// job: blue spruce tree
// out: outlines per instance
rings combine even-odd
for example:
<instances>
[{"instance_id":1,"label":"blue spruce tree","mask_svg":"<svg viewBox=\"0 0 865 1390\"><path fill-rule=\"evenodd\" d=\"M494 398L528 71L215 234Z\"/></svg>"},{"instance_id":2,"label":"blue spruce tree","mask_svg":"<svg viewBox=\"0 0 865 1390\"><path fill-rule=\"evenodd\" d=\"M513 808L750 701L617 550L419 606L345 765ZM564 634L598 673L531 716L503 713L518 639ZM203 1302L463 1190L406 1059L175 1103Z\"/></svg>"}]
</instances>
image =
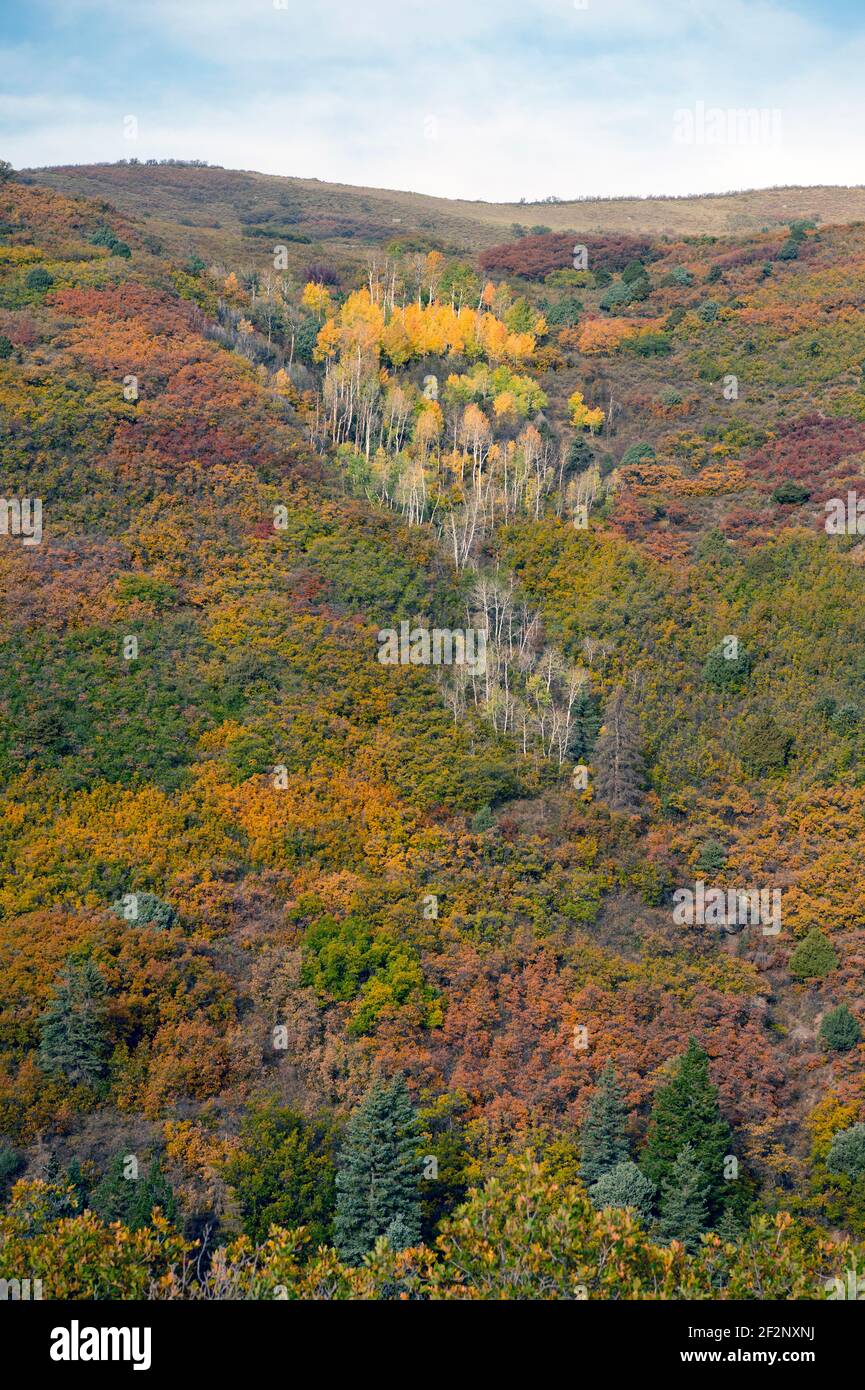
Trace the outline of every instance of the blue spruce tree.
<instances>
[{"instance_id":1,"label":"blue spruce tree","mask_svg":"<svg viewBox=\"0 0 865 1390\"><path fill-rule=\"evenodd\" d=\"M379 1236L386 1236L401 1249L419 1242L420 1236L421 1205L419 1191L418 1125L403 1076L398 1076L388 1085L377 1079L362 1103L350 1117L336 1181L337 1197L334 1238L344 1260L357 1265L372 1248Z\"/></svg>"}]
</instances>

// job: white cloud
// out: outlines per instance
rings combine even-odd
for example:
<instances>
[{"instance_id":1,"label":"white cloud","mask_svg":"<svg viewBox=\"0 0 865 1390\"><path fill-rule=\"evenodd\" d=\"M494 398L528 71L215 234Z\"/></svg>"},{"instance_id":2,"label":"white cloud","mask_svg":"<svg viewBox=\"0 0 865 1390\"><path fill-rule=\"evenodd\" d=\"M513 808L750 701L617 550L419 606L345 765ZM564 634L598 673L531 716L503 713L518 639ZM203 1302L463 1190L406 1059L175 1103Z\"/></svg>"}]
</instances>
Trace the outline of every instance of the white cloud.
<instances>
[{"instance_id":1,"label":"white cloud","mask_svg":"<svg viewBox=\"0 0 865 1390\"><path fill-rule=\"evenodd\" d=\"M865 114L860 75L865 51L862 30L848 33L842 48L816 11L795 13L781 4L751 0L589 0L588 10L576 10L571 0L442 0L434 6L415 0L322 0L275 9L272 0L160 0L141 7L118 0L61 0L50 7L58 26L89 18L111 46L121 25L125 49L147 53L147 62L111 65L111 52L77 52L72 42L47 63L39 54L38 33L9 56L8 98L0 107L3 153L15 163L83 162L124 157L200 157L222 165L468 198L516 199L521 196L712 191L777 183L859 182L865 178L853 137ZM782 145L684 146L672 142L674 112L695 105L781 108L784 136ZM141 134L135 147L122 138L122 117L137 114Z\"/></svg>"}]
</instances>

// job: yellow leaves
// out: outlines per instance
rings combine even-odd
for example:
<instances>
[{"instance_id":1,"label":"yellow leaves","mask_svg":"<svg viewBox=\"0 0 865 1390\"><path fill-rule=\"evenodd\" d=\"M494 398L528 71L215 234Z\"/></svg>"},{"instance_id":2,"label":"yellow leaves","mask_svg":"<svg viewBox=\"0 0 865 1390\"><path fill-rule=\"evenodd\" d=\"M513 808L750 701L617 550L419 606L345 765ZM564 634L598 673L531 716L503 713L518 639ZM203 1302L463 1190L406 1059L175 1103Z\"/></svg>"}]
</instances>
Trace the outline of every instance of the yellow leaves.
<instances>
[{"instance_id":1,"label":"yellow leaves","mask_svg":"<svg viewBox=\"0 0 865 1390\"><path fill-rule=\"evenodd\" d=\"M384 326L384 315L379 305L372 302L369 292L365 287L349 295L339 312L338 321L342 330L349 335L351 344L363 347L376 347L380 341Z\"/></svg>"},{"instance_id":2,"label":"yellow leaves","mask_svg":"<svg viewBox=\"0 0 865 1390\"><path fill-rule=\"evenodd\" d=\"M319 333L314 358L319 361L339 355L341 360L353 359L357 355L377 359L384 330L384 316L380 307L372 301L368 289L364 288L350 294L336 316L327 320ZM314 282L310 282L304 292L323 290Z\"/></svg>"},{"instance_id":3,"label":"yellow leaves","mask_svg":"<svg viewBox=\"0 0 865 1390\"><path fill-rule=\"evenodd\" d=\"M693 497L719 495L740 491L747 484L747 476L740 465L728 463L712 465L705 468L695 477L688 477L678 465L640 462L619 469L620 481L636 491L656 490L662 489L672 495Z\"/></svg>"},{"instance_id":4,"label":"yellow leaves","mask_svg":"<svg viewBox=\"0 0 865 1390\"><path fill-rule=\"evenodd\" d=\"M580 327L577 342L578 350L585 355L592 355L616 352L624 340L632 335L632 329L627 319L618 318L614 319L587 319Z\"/></svg>"},{"instance_id":5,"label":"yellow leaves","mask_svg":"<svg viewBox=\"0 0 865 1390\"><path fill-rule=\"evenodd\" d=\"M503 391L494 397L493 402L493 412L496 417L511 415L517 412L517 402L514 393L510 391Z\"/></svg>"},{"instance_id":6,"label":"yellow leaves","mask_svg":"<svg viewBox=\"0 0 865 1390\"><path fill-rule=\"evenodd\" d=\"M11 246L0 246L0 265L7 265L16 266L45 260L45 254L39 247Z\"/></svg>"},{"instance_id":7,"label":"yellow leaves","mask_svg":"<svg viewBox=\"0 0 865 1390\"><path fill-rule=\"evenodd\" d=\"M306 284L302 293L301 302L304 307L323 318L331 312L333 307L329 291L326 286L315 281L311 281Z\"/></svg>"},{"instance_id":8,"label":"yellow leaves","mask_svg":"<svg viewBox=\"0 0 865 1390\"><path fill-rule=\"evenodd\" d=\"M351 294L337 314L326 322L319 334L314 356L317 361L339 357L340 362L356 356L375 357L380 351L395 368L416 357L453 355L486 356L490 362L523 361L534 354L536 341L533 333L509 332L506 325L495 314L479 312L464 306L458 309L434 299L428 304L411 303L394 309L387 319L378 303L373 302L365 287ZM321 286L306 286L305 295L320 290Z\"/></svg>"},{"instance_id":9,"label":"yellow leaves","mask_svg":"<svg viewBox=\"0 0 865 1390\"><path fill-rule=\"evenodd\" d=\"M819 1102L809 1115L807 1123L812 1136L814 1159L824 1159L835 1134L851 1126L859 1117L859 1106L854 1103L844 1104L837 1096L829 1095Z\"/></svg>"},{"instance_id":10,"label":"yellow leaves","mask_svg":"<svg viewBox=\"0 0 865 1390\"><path fill-rule=\"evenodd\" d=\"M201 1125L189 1120L166 1121L164 1126L165 1148L167 1157L201 1178L212 1179L218 1170L227 1162L238 1147L238 1140L232 1137L222 1138L208 1131Z\"/></svg>"},{"instance_id":11,"label":"yellow leaves","mask_svg":"<svg viewBox=\"0 0 865 1390\"><path fill-rule=\"evenodd\" d=\"M505 324L490 314L480 316L477 324L475 336L477 341L485 356L492 362L499 362L506 356L507 350L508 331Z\"/></svg>"},{"instance_id":12,"label":"yellow leaves","mask_svg":"<svg viewBox=\"0 0 865 1390\"><path fill-rule=\"evenodd\" d=\"M423 444L427 444L440 437L444 426L444 418L441 408L436 401L424 400L417 421L415 432L415 438Z\"/></svg>"},{"instance_id":13,"label":"yellow leaves","mask_svg":"<svg viewBox=\"0 0 865 1390\"><path fill-rule=\"evenodd\" d=\"M236 275L232 270L223 282L223 293L229 298L238 298L241 293L240 285Z\"/></svg>"},{"instance_id":14,"label":"yellow leaves","mask_svg":"<svg viewBox=\"0 0 865 1390\"><path fill-rule=\"evenodd\" d=\"M335 320L328 320L321 329L318 335L313 355L314 360L318 362L328 359L332 359L336 356L341 344L341 336L339 327Z\"/></svg>"},{"instance_id":15,"label":"yellow leaves","mask_svg":"<svg viewBox=\"0 0 865 1390\"><path fill-rule=\"evenodd\" d=\"M402 311L394 314L384 330L382 337L382 350L393 366L398 367L403 365L411 358L413 351L413 344Z\"/></svg>"},{"instance_id":16,"label":"yellow leaves","mask_svg":"<svg viewBox=\"0 0 865 1390\"><path fill-rule=\"evenodd\" d=\"M569 397L568 404L571 422L576 428L588 429L593 433L602 426L605 418L604 413L600 408L591 408L586 405L581 392L576 391Z\"/></svg>"},{"instance_id":17,"label":"yellow leaves","mask_svg":"<svg viewBox=\"0 0 865 1390\"><path fill-rule=\"evenodd\" d=\"M445 257L441 252L434 250L428 253L425 260L425 266L426 278L430 286L432 292L434 292L442 273L445 263Z\"/></svg>"},{"instance_id":18,"label":"yellow leaves","mask_svg":"<svg viewBox=\"0 0 865 1390\"><path fill-rule=\"evenodd\" d=\"M535 350L536 343L535 336L530 333L508 333L505 344L505 356L510 360L516 362L524 361L532 356Z\"/></svg>"},{"instance_id":19,"label":"yellow leaves","mask_svg":"<svg viewBox=\"0 0 865 1390\"><path fill-rule=\"evenodd\" d=\"M466 407L463 414L461 430L461 439L470 448L476 450L489 442L491 435L489 423L483 411L475 403L471 402Z\"/></svg>"},{"instance_id":20,"label":"yellow leaves","mask_svg":"<svg viewBox=\"0 0 865 1390\"><path fill-rule=\"evenodd\" d=\"M93 861L129 866L130 873L145 864L154 879L169 878L171 873L197 861L204 866L223 850L217 849L211 834L198 827L192 832L187 825L193 809L183 795L173 798L154 787L118 793L115 787L101 786L93 791L74 795L65 807L42 808L37 798L24 800L30 813L14 846L14 866L6 875L0 893L0 912L15 916L47 903L76 906L104 906L103 898L93 891L81 892L77 884L87 880ZM201 847L206 838L209 849Z\"/></svg>"},{"instance_id":21,"label":"yellow leaves","mask_svg":"<svg viewBox=\"0 0 865 1390\"><path fill-rule=\"evenodd\" d=\"M314 766L300 773L286 773L277 787L273 776L253 777L237 786L223 780L225 772L217 763L201 764L195 774L195 793L226 834L240 830L246 843L246 853L252 863L283 871L308 858L307 846L316 845L316 854L333 864L349 867L366 863L378 867L403 867L414 821L391 787L372 780L372 774Z\"/></svg>"}]
</instances>

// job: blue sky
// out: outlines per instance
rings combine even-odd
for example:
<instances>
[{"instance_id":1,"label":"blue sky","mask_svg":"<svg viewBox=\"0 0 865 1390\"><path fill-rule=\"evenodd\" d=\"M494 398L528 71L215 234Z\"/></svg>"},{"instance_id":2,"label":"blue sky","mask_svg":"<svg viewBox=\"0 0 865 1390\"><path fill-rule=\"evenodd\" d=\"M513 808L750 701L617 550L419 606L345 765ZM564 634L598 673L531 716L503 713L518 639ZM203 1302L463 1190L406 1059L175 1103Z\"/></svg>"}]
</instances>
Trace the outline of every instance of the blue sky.
<instances>
[{"instance_id":1,"label":"blue sky","mask_svg":"<svg viewBox=\"0 0 865 1390\"><path fill-rule=\"evenodd\" d=\"M17 166L150 157L200 158L231 167L470 198L505 199L720 191L785 183L865 183L865 4L858 0L493 0L181 0L0 0L0 154ZM763 112L763 122L739 120L735 112Z\"/></svg>"}]
</instances>

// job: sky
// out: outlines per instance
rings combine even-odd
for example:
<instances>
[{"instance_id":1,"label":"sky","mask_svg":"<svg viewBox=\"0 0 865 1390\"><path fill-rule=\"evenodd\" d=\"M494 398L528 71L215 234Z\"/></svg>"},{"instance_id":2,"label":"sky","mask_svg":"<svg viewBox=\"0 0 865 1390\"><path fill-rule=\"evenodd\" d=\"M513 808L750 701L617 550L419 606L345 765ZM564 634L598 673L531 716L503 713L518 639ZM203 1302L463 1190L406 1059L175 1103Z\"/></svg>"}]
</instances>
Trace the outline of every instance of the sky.
<instances>
[{"instance_id":1,"label":"sky","mask_svg":"<svg viewBox=\"0 0 865 1390\"><path fill-rule=\"evenodd\" d=\"M232 168L491 201L596 196L706 193L783 184L865 184L865 0L23 0L20 0L0 0L0 156L21 167L140 158L195 158Z\"/></svg>"}]
</instances>

